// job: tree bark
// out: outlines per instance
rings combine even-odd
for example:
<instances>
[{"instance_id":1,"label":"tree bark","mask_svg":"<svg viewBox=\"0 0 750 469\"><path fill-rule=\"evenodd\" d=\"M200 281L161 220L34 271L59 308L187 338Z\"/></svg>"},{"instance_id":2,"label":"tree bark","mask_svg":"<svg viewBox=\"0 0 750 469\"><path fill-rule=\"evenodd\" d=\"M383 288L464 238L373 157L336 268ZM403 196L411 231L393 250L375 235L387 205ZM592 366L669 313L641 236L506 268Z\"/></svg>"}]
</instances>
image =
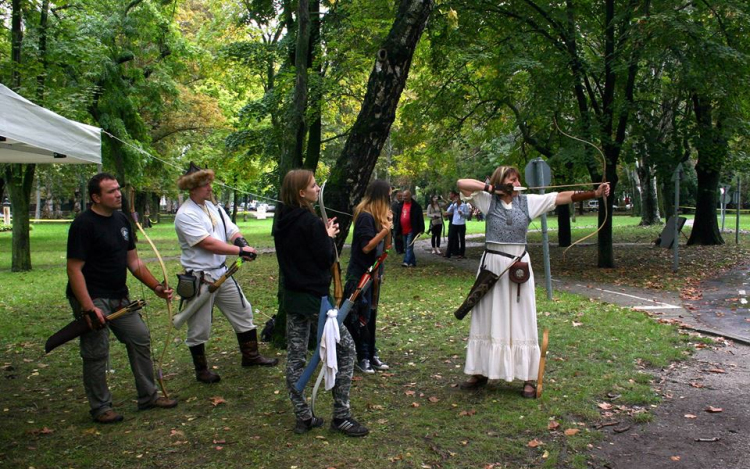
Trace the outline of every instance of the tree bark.
<instances>
[{"instance_id":1,"label":"tree bark","mask_svg":"<svg viewBox=\"0 0 750 469\"><path fill-rule=\"evenodd\" d=\"M659 225L662 223L659 213L657 194L657 189L655 173L652 167L642 161L638 161L636 171L640 184L640 194L641 220L638 226L644 226Z\"/></svg>"},{"instance_id":2,"label":"tree bark","mask_svg":"<svg viewBox=\"0 0 750 469\"><path fill-rule=\"evenodd\" d=\"M5 175L10 196L12 216L12 265L11 270L15 272L30 271L32 267L30 253L29 214L31 192L35 169L35 165L12 164L6 167Z\"/></svg>"},{"instance_id":3,"label":"tree bark","mask_svg":"<svg viewBox=\"0 0 750 469\"><path fill-rule=\"evenodd\" d=\"M571 230L571 204L565 204L557 206L558 228L558 247L566 247L570 246L572 241Z\"/></svg>"},{"instance_id":4,"label":"tree bark","mask_svg":"<svg viewBox=\"0 0 750 469\"><path fill-rule=\"evenodd\" d=\"M375 63L370 75L366 94L360 112L341 153L332 169L326 189L326 201L332 208L341 212L351 213L353 208L363 196L383 146L389 134L391 126L394 121L399 100L406 83L413 55L434 6L433 0L401 0L396 18L385 41L377 53ZM351 222L351 216L337 214L340 228L337 244L341 247L348 234Z\"/></svg>"},{"instance_id":5,"label":"tree bark","mask_svg":"<svg viewBox=\"0 0 750 469\"><path fill-rule=\"evenodd\" d=\"M696 200L696 211L693 228L687 245L716 245L725 244L719 229L716 213L716 209L718 202L718 189L722 167L728 153L728 143L722 132L722 128L720 119L715 125L713 118L713 107L710 101L696 93L693 97L693 105L696 118L698 135L695 144L698 154L698 162L695 167L698 181Z\"/></svg>"},{"instance_id":6,"label":"tree bark","mask_svg":"<svg viewBox=\"0 0 750 469\"><path fill-rule=\"evenodd\" d=\"M306 115L308 96L308 80L307 71L310 34L310 16L308 0L299 0L297 12L297 23L298 27L295 54L295 73L296 77L293 104L289 112L288 124L285 136L284 154L280 162L280 182L288 171L292 169L302 167L304 147L307 132Z\"/></svg>"}]
</instances>

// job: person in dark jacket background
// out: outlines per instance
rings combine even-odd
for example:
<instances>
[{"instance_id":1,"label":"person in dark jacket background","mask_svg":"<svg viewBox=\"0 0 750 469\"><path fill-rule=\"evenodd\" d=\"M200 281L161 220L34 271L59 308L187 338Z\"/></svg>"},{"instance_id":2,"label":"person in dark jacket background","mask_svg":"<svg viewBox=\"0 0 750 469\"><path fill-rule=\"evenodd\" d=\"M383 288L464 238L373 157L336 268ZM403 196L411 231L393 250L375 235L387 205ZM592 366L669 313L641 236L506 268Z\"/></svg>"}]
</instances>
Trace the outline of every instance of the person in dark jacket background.
<instances>
[{"instance_id":1,"label":"person in dark jacket background","mask_svg":"<svg viewBox=\"0 0 750 469\"><path fill-rule=\"evenodd\" d=\"M335 261L334 240L340 229L334 218L330 219L327 226L314 212L313 205L318 200L321 189L317 184L311 171L298 169L286 174L282 183L281 194L282 203L277 211L273 234L277 257L282 278L280 301L287 315L287 355L286 380L296 419L295 433L301 434L324 424L323 419L314 416L303 394L296 391L295 386L306 366L306 356L311 328L315 330L323 301L334 305L335 301L329 297L331 278L331 267ZM333 417L331 428L352 437L365 436L370 431L351 417L349 396L356 355L354 341L345 326L340 331L340 341L336 346L336 353L338 369L332 390L333 402Z\"/></svg>"},{"instance_id":2,"label":"person in dark jacket background","mask_svg":"<svg viewBox=\"0 0 750 469\"><path fill-rule=\"evenodd\" d=\"M400 236L396 236L395 230L395 226L394 224L393 235L393 242L395 249L397 253L403 255L404 253L403 238ZM399 205L403 202L403 191L399 190L395 192L395 198L391 204L391 209L395 218L395 213L397 213Z\"/></svg>"},{"instance_id":3,"label":"person in dark jacket background","mask_svg":"<svg viewBox=\"0 0 750 469\"><path fill-rule=\"evenodd\" d=\"M405 190L403 193L403 200L398 206L397 211L394 215L394 219L396 235L403 237L405 253L402 266L407 267L416 267L416 257L414 253L413 239L420 234L423 233L425 228L423 212L421 207L417 201L412 199L411 191Z\"/></svg>"}]
</instances>

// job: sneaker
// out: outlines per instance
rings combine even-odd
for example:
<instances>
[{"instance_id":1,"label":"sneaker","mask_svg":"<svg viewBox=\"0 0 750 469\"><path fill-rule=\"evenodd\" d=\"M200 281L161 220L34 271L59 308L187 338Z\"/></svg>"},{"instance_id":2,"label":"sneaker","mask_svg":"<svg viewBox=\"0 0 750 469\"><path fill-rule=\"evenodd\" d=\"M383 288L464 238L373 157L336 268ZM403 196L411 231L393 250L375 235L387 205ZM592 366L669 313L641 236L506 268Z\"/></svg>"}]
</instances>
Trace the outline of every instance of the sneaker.
<instances>
[{"instance_id":1,"label":"sneaker","mask_svg":"<svg viewBox=\"0 0 750 469\"><path fill-rule=\"evenodd\" d=\"M294 431L294 433L298 434L302 434L307 432L314 428L321 427L324 423L324 419L313 416L310 419L304 420L297 419Z\"/></svg>"},{"instance_id":2,"label":"sneaker","mask_svg":"<svg viewBox=\"0 0 750 469\"><path fill-rule=\"evenodd\" d=\"M97 416L93 418L96 423L107 424L111 424L120 422L124 420L123 416L110 409L103 413Z\"/></svg>"},{"instance_id":3,"label":"sneaker","mask_svg":"<svg viewBox=\"0 0 750 469\"><path fill-rule=\"evenodd\" d=\"M334 419L331 424L331 430L338 431L343 433L347 436L354 437L361 437L367 435L370 431L351 417L344 419Z\"/></svg>"},{"instance_id":4,"label":"sneaker","mask_svg":"<svg viewBox=\"0 0 750 469\"><path fill-rule=\"evenodd\" d=\"M389 366L385 363L380 360L378 356L373 356L373 357L370 361L371 367L376 370L384 371L389 369Z\"/></svg>"},{"instance_id":5,"label":"sneaker","mask_svg":"<svg viewBox=\"0 0 750 469\"><path fill-rule=\"evenodd\" d=\"M363 373L368 374L374 374L375 372L373 368L371 367L370 362L368 359L364 359L360 361L359 361L355 366L357 370Z\"/></svg>"},{"instance_id":6,"label":"sneaker","mask_svg":"<svg viewBox=\"0 0 750 469\"><path fill-rule=\"evenodd\" d=\"M409 267L409 264L405 262L403 264L402 262L402 267Z\"/></svg>"},{"instance_id":7,"label":"sneaker","mask_svg":"<svg viewBox=\"0 0 750 469\"><path fill-rule=\"evenodd\" d=\"M154 408L160 408L167 409L176 407L178 405L178 401L175 399L171 399L161 396L149 403L138 406L138 410L146 410Z\"/></svg>"}]
</instances>

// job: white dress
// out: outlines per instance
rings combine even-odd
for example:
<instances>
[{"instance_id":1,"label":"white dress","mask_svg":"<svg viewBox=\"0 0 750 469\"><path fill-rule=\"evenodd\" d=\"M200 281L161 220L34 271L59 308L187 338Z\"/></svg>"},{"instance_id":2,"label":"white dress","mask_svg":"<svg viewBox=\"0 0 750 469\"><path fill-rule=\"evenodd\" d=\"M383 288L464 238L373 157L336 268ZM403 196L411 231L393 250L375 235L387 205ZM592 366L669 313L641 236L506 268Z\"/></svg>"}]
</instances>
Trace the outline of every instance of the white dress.
<instances>
[{"instance_id":1,"label":"white dress","mask_svg":"<svg viewBox=\"0 0 750 469\"><path fill-rule=\"evenodd\" d=\"M471 311L471 322L464 373L471 375L481 375L492 379L534 381L537 377L540 355L537 332L534 274L530 264L530 280L520 286L520 297L517 302L517 293L518 285L510 281L507 272L500 277L495 285L479 302ZM557 192L540 195L531 194L527 196L529 216L533 219L555 208ZM505 256L488 253L484 258L484 266L496 274L503 272L514 260ZM473 193L470 200L486 216L490 207L491 195L485 192ZM516 256L524 252L525 244L492 244L492 249ZM505 209L510 209L513 205L502 202ZM528 254L521 261L530 262Z\"/></svg>"}]
</instances>

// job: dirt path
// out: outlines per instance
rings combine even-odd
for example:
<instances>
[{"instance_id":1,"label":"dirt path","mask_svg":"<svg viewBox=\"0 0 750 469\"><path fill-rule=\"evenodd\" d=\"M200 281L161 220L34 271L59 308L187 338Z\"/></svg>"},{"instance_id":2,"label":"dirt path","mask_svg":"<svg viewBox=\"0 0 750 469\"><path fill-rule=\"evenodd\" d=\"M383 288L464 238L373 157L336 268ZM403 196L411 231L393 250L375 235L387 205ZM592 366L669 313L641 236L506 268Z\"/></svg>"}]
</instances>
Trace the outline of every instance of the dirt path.
<instances>
[{"instance_id":1,"label":"dirt path","mask_svg":"<svg viewBox=\"0 0 750 469\"><path fill-rule=\"evenodd\" d=\"M750 415L750 347L729 342L698 351L691 360L658 372L654 387L663 397L663 402L651 410L655 419L650 423L630 426L629 430L619 433L614 432L630 425L624 423L618 426L604 427L605 440L593 451L596 468L629 469L638 468L737 469L750 467L750 440L747 436ZM720 412L709 412L711 407Z\"/></svg>"}]
</instances>

